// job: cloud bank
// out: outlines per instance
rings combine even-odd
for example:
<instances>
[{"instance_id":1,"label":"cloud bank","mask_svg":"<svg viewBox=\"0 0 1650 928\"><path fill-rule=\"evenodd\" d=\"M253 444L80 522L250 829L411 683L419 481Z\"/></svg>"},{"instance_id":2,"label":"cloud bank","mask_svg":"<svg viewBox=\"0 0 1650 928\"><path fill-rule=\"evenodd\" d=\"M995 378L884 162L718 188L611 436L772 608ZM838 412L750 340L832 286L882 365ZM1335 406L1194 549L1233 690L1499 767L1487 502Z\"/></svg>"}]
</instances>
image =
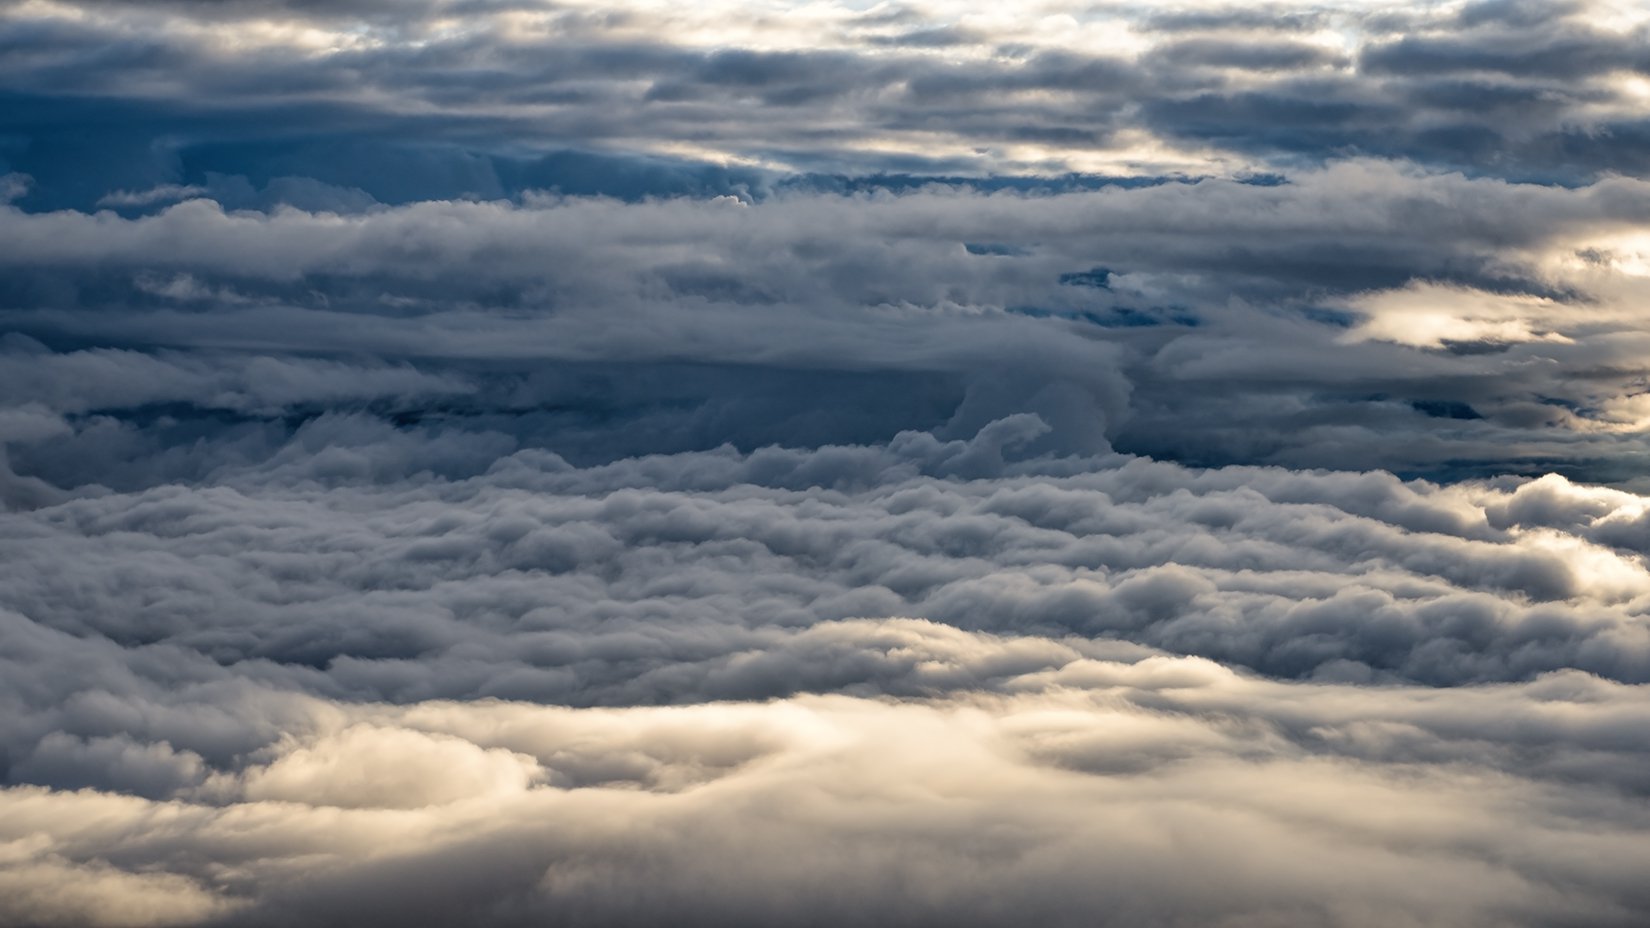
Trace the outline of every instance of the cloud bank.
<instances>
[{"instance_id":1,"label":"cloud bank","mask_svg":"<svg viewBox=\"0 0 1650 928\"><path fill-rule=\"evenodd\" d=\"M85 205L104 197L133 205L178 195L175 185L204 185L246 199L337 188L388 202L467 194L493 198L527 186L614 193L760 188L787 174L1220 174L1359 154L1521 179L1572 181L1646 170L1647 16L1631 1L1291 4L1041 2L988 11L958 2L766 4L727 0L682 7L646 2L193 3L32 0L7 4L0 40L19 50L0 70L15 122L34 142L9 156L15 170L53 176L46 198ZM94 141L74 129L93 118L106 122Z\"/></svg>"},{"instance_id":2,"label":"cloud bank","mask_svg":"<svg viewBox=\"0 0 1650 928\"><path fill-rule=\"evenodd\" d=\"M998 924L1024 917L1059 924L1632 924L1643 911L1645 679L1650 676L1644 498L1549 477L1504 488L1403 483L1388 475L1242 468L1202 471L1126 457L1005 462L1002 448L1041 424L1007 419L967 443L907 432L890 446L658 455L580 469L538 450L503 456L479 477L373 480L355 465L405 448L335 442L201 485L94 494L7 516L1 622L5 711L7 921L25 924L773 923Z\"/></svg>"},{"instance_id":3,"label":"cloud bank","mask_svg":"<svg viewBox=\"0 0 1650 928\"><path fill-rule=\"evenodd\" d=\"M1021 3L986 12L956 3L541 3L534 0L0 0L0 923L22 928L627 925L1630 928L1650 920L1650 483L1644 476L1650 412L1650 18L1639 3Z\"/></svg>"},{"instance_id":4,"label":"cloud bank","mask_svg":"<svg viewBox=\"0 0 1650 928\"><path fill-rule=\"evenodd\" d=\"M1650 290L1642 225L1650 214L1650 186L1622 177L1571 190L1349 161L1270 187L1226 179L1045 194L933 186L903 192L787 194L757 203L679 198L634 203L588 198L418 204L357 214L233 211L196 199L145 217L12 210L0 232L7 299L9 394L43 440L11 455L18 472L119 486L124 477L99 461L91 443L165 440L148 422L158 410L214 421L241 416L240 438L264 425L339 408L524 436L585 462L656 451L882 441L913 427L965 439L997 417L1034 412L1053 427L1038 449L1085 453L1110 448L1203 464L1252 463L1386 469L1435 477L1558 470L1586 479L1629 480L1642 462L1644 323L1635 309Z\"/></svg>"}]
</instances>

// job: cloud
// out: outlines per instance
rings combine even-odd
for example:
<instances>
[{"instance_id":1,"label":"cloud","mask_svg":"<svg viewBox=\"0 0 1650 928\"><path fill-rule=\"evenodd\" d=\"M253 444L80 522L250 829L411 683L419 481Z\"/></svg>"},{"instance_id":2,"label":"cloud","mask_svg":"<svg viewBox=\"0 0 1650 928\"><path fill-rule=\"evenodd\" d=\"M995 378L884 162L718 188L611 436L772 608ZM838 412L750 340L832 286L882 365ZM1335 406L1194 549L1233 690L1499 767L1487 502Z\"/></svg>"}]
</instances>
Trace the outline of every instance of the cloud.
<instances>
[{"instance_id":1,"label":"cloud","mask_svg":"<svg viewBox=\"0 0 1650 928\"><path fill-rule=\"evenodd\" d=\"M324 696L384 700L503 697L588 705L764 698L833 691L919 695L946 679L818 624L859 617L914 616L977 632L1120 641L1205 657L1282 678L1416 681L1442 685L1521 680L1571 667L1632 684L1650 679L1650 654L1639 614L1649 597L1639 496L1574 486L1555 476L1516 487L1408 485L1388 476L1235 468L1205 472L1127 458L1018 458L1001 443L1035 434L1034 424L1011 420L967 443L906 432L892 446L709 452L630 459L584 469L531 449L501 458L479 475L455 481L410 471L419 458L403 443L349 447L334 437L310 451L303 437L263 461L217 472L211 485L97 493L7 517L5 606L18 614L11 627L25 677L44 672L41 709L70 695L47 682L84 676L45 659L61 644L42 628L114 642L101 660L120 660L123 647L154 655L159 683L131 682L135 694L186 679L225 685L236 674ZM45 771L63 751L120 732L94 726L29 763ZM211 758L217 743L173 742L173 747ZM943 686L992 686L984 669Z\"/></svg>"},{"instance_id":2,"label":"cloud","mask_svg":"<svg viewBox=\"0 0 1650 928\"><path fill-rule=\"evenodd\" d=\"M1188 467L1103 450L1087 456L1043 447L1049 424L1018 412L959 439L906 430L887 443L650 454L577 465L506 432L390 423L383 413L334 410L374 391L339 392L328 376L379 369L385 394L439 383L406 366L119 350L62 352L19 341L16 358L41 379L19 377L42 423L65 422L112 394L95 373L180 397L211 383L242 414L316 402L329 410L294 426L215 425L200 442L212 466L185 481L153 479L172 452L139 450L126 489L79 485L0 515L0 746L1 919L27 924L160 925L651 923L1088 923L1098 910L1119 923L1630 925L1643 915L1644 682L1650 676L1643 496L1557 477L1437 485L1379 473ZM162 414L126 427L137 438L170 428ZM18 428L24 449L47 438Z\"/></svg>"},{"instance_id":3,"label":"cloud","mask_svg":"<svg viewBox=\"0 0 1650 928\"><path fill-rule=\"evenodd\" d=\"M1394 918L1441 924L1628 925L1643 904L1638 805L1624 794L1585 792L1598 776L1631 775L1643 706L1635 690L1572 674L1440 704L1430 691L1265 683L1192 659L1152 657L1132 662L1072 659L1056 674L1014 674L1009 696L968 695L897 703L840 696L670 708L570 709L508 702L316 707L317 722L239 772L225 772L211 797L161 800L15 786L0 793L0 835L35 834L1 874L72 870L89 888L74 898L131 898L150 885L178 885L167 909L89 913L86 924L151 924L218 911L206 924L441 923L456 916L501 926L575 917L593 924L805 921L991 924L1026 915L1059 924L1098 917L1136 924L1389 924ZM951 634L910 623L886 629L925 663L971 653L1001 661L1035 642ZM329 765L363 780L372 807L336 808L337 781L292 780L278 801L262 795L273 776L296 766ZM454 790L431 751L537 770L536 784L514 772L481 790ZM1571 747L1571 760L1542 773L1514 761L1551 737ZM1195 891L1170 891L1189 865L1200 873ZM29 897L10 896L8 917L28 912ZM422 785L417 807L396 807Z\"/></svg>"},{"instance_id":4,"label":"cloud","mask_svg":"<svg viewBox=\"0 0 1650 928\"><path fill-rule=\"evenodd\" d=\"M207 188L200 186L188 186L172 184L166 184L139 191L115 191L99 199L97 206L145 206L157 203L182 200L200 196L208 192Z\"/></svg>"},{"instance_id":5,"label":"cloud","mask_svg":"<svg viewBox=\"0 0 1650 928\"><path fill-rule=\"evenodd\" d=\"M1352 302L1353 307L1368 318L1346 334L1349 339L1381 339L1419 347L1494 350L1513 344L1537 341L1566 342L1569 338L1544 327L1567 308L1555 300L1522 294L1502 295L1422 284L1399 290L1368 294Z\"/></svg>"},{"instance_id":6,"label":"cloud","mask_svg":"<svg viewBox=\"0 0 1650 928\"><path fill-rule=\"evenodd\" d=\"M1126 4L1051 3L1034 16L1009 8L992 13L949 2L872 9L827 2L774 12L728 1L666 11L647 4L494 4L100 3L15 6L0 19L0 37L22 49L5 67L14 130L29 142L5 158L41 180L34 203L87 207L118 192L215 185L212 177L302 178L400 203L423 196L508 196L530 185L578 188L589 177L575 161L617 152L700 164L654 167L649 184L718 183L715 166L830 173L1224 175L1357 155L1398 158L1490 176L1574 182L1646 170L1645 100L1632 81L1645 75L1645 21L1630 6L1601 1L1566 5L1470 4L1460 7L1350 3L1333 10L1284 5L1258 13L1193 2L1144 11ZM111 120L94 145L73 130L93 109ZM636 187L635 167L612 190Z\"/></svg>"},{"instance_id":7,"label":"cloud","mask_svg":"<svg viewBox=\"0 0 1650 928\"><path fill-rule=\"evenodd\" d=\"M9 396L68 417L51 438L14 447L11 466L20 475L128 488L169 474L189 478L288 440L296 426L331 410L378 415L393 423L485 432L589 462L657 451L886 441L903 429L963 438L1008 415L1034 413L1052 428L1029 452L1121 450L1204 464L1247 462L1395 470L1451 478L1502 469L1621 481L1633 474L1637 353L1646 337L1635 309L1646 293L1634 235L1650 206L1643 183L1621 177L1574 190L1462 177L1373 162L1347 162L1273 186L1222 180L1058 192L980 191L943 186L855 193L791 192L758 201L534 196L520 203L431 201L358 213L232 210L198 199L144 217L12 211L0 233L12 331ZM1067 286L1099 269L1105 287Z\"/></svg>"},{"instance_id":8,"label":"cloud","mask_svg":"<svg viewBox=\"0 0 1650 928\"><path fill-rule=\"evenodd\" d=\"M612 3L469 0L57 0L0 5L0 924L23 926L1015 925L1627 928L1647 922L1650 687L1650 369L1649 14L1618 0L1420 4L1037 3Z\"/></svg>"}]
</instances>

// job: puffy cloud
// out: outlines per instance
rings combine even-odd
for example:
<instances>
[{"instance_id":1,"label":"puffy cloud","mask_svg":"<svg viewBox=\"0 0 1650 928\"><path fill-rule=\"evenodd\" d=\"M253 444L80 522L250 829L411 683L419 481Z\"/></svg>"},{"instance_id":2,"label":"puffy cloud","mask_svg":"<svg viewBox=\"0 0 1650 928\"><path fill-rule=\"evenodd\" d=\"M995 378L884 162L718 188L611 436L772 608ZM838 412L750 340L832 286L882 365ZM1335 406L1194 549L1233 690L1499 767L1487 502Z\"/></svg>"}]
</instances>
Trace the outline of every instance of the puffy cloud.
<instances>
[{"instance_id":1,"label":"puffy cloud","mask_svg":"<svg viewBox=\"0 0 1650 928\"><path fill-rule=\"evenodd\" d=\"M347 446L348 422L313 445L298 438L264 463L219 473L219 485L96 494L7 517L7 604L48 625L131 643L182 643L230 661L266 658L384 681L430 679L440 653L514 662L523 632L539 639L548 666L603 660L588 633L612 621L616 683L649 692L635 658L668 665L707 645L693 629L743 637L768 624L797 627L847 615L920 614L965 626L1117 634L1296 674L1342 658L1413 676L1495 678L1572 665L1636 680L1644 672L1630 642L1644 588L1641 498L1547 478L1511 489L1406 484L1382 474L1312 474L1246 467L1204 472L1126 458L1001 460L992 432L965 444L912 432L891 446L701 453L631 459L582 469L535 450L504 457L475 478L372 481L371 460L409 456L395 431L367 431L382 442ZM604 681L524 668L518 683L591 699ZM1321 628L1320 656L1285 658L1276 650L1303 647L1296 631ZM1429 664L1450 641L1463 650L1459 666ZM683 691L672 699L704 696L673 666Z\"/></svg>"},{"instance_id":2,"label":"puffy cloud","mask_svg":"<svg viewBox=\"0 0 1650 928\"><path fill-rule=\"evenodd\" d=\"M860 616L914 615L969 629L1118 639L1217 659L1285 677L1396 678L1448 684L1511 679L1572 667L1634 683L1650 678L1642 611L1650 593L1638 532L1646 504L1633 494L1576 487L1555 476L1512 489L1403 483L1388 476L1235 468L1205 472L1129 458L1007 460L980 452L990 433L965 444L909 432L892 446L698 453L627 460L581 469L539 451L518 452L472 478L362 481L322 451L289 445L263 466L219 473L217 485L96 494L6 516L4 605L21 614L8 634L39 642L37 625L148 649L189 677L224 665L320 693L392 700L500 696L589 704L759 697L860 687L905 695L933 682L885 656L870 660L816 623ZM394 447L360 449L362 457L402 454ZM68 695L47 686L45 703Z\"/></svg>"},{"instance_id":3,"label":"puffy cloud","mask_svg":"<svg viewBox=\"0 0 1650 928\"><path fill-rule=\"evenodd\" d=\"M465 479L340 469L336 455L403 460L417 435L346 420L320 441L299 436L262 461L222 466L209 481L117 492L96 488L0 517L0 748L8 785L0 789L0 919L25 924L162 925L653 923L1065 923L1343 925L1631 925L1642 917L1649 659L1641 496L1561 479L1435 485L1381 474L1231 467L1206 471L1114 454L1090 458L1005 454L1043 429L1033 417L1004 419L967 442L907 431L888 445L657 454L580 467L539 449L518 450Z\"/></svg>"},{"instance_id":4,"label":"puffy cloud","mask_svg":"<svg viewBox=\"0 0 1650 928\"><path fill-rule=\"evenodd\" d=\"M1634 926L1647 922L1650 848L1650 505L1642 436L1650 425L1646 10L1631 2L1073 4L643 2L32 0L0 5L0 707L0 923L22 926L633 925Z\"/></svg>"},{"instance_id":5,"label":"puffy cloud","mask_svg":"<svg viewBox=\"0 0 1650 928\"><path fill-rule=\"evenodd\" d=\"M341 731L313 745L293 749L248 775L244 792L249 799L285 801L350 808L419 808L504 793L522 792L535 777L539 767L529 758L498 749L484 750L467 741L395 729L354 727Z\"/></svg>"},{"instance_id":6,"label":"puffy cloud","mask_svg":"<svg viewBox=\"0 0 1650 928\"><path fill-rule=\"evenodd\" d=\"M273 746L273 755L221 774L215 793L161 800L15 786L0 792L0 836L24 836L1 878L72 869L95 897L128 898L169 881L180 888L165 910L75 911L86 924L162 924L216 908L222 924L440 923L453 918L504 925L573 918L590 923L998 923L1027 916L1054 923L1391 924L1629 925L1644 903L1640 747L1646 707L1639 691L1574 673L1443 700L1435 691L1266 683L1197 659L1155 657L1123 662L1066 655L1059 670L1012 674L1008 694L892 702L840 696L667 708L570 709L506 702L324 707L323 722ZM882 627L925 662L989 659L1034 666L1011 655L1040 644L896 623ZM278 800L266 794L269 782L291 768L348 770L347 779L287 780ZM465 772L491 765L484 787L457 790ZM8 917L30 912L28 895L8 897ZM1620 775L1631 794L1592 789ZM529 784L519 764L536 765L545 776ZM453 780L435 758L463 761Z\"/></svg>"},{"instance_id":7,"label":"puffy cloud","mask_svg":"<svg viewBox=\"0 0 1650 928\"><path fill-rule=\"evenodd\" d=\"M362 214L234 212L200 199L143 218L13 211L1 230L11 302L7 351L11 402L67 418L11 452L12 469L22 476L122 487L205 474L222 462L265 454L303 423L334 409L372 412L396 424L495 434L587 462L658 451L884 441L908 428L967 438L995 419L1032 412L1052 428L1029 448L1089 453L1108 447L1199 463L1257 462L1349 468L1376 466L1441 477L1565 468L1576 477L1625 481L1637 465L1644 330L1635 309L1646 293L1632 233L1650 209L1643 183L1619 178L1570 191L1353 162L1271 186L1221 181L1037 194L930 187L893 194L792 194L753 204L682 198L641 203L585 198L476 203L430 202Z\"/></svg>"}]
</instances>

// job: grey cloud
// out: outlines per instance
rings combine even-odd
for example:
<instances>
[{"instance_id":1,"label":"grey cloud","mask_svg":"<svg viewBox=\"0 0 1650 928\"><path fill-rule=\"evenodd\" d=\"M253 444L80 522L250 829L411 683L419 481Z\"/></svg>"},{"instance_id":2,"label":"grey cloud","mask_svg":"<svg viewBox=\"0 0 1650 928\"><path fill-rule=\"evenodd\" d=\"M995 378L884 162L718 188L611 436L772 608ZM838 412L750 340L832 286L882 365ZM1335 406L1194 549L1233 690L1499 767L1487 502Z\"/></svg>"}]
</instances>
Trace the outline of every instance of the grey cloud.
<instances>
[{"instance_id":1,"label":"grey cloud","mask_svg":"<svg viewBox=\"0 0 1650 928\"><path fill-rule=\"evenodd\" d=\"M833 922L914 924L1090 923L1099 909L1130 925L1202 922L1369 926L1405 917L1442 925L1631 925L1650 903L1643 895L1645 606L1650 580L1639 557L1643 498L1559 479L1444 486L1365 474L1254 468L1198 470L1126 456L1026 458L1015 452L1045 428L1030 416L1001 420L966 442L911 431L889 444L641 456L580 468L542 450L485 449L492 466L470 479L363 469L361 461L417 462L453 437L418 433L333 415L263 459L219 468L208 483L82 494L1 518L0 787L0 916L23 924L526 924L572 917L591 924ZM1187 864L1203 873L1198 894L1173 889Z\"/></svg>"},{"instance_id":2,"label":"grey cloud","mask_svg":"<svg viewBox=\"0 0 1650 928\"><path fill-rule=\"evenodd\" d=\"M1127 11L1073 8L1081 17L1113 16L1140 27L1149 47L1137 59L1003 37L995 55L946 57L945 48L978 48L983 32L902 9L898 35L879 17L842 13L818 49L795 49L789 40L709 49L644 34L642 11L585 11L533 5L360 7L316 5L171 6L94 4L92 17L11 16L0 25L23 54L5 69L14 98L10 129L24 144L6 157L16 171L50 171L52 149L74 148L75 137L52 112L95 106L128 111L112 121L133 133L129 150L91 175L56 178L37 196L86 205L120 190L202 183L175 160L155 159L155 150L240 145L241 174L269 176L285 141L371 143L390 153L449 144L471 159L519 158L523 150L693 147L727 156L781 163L794 170L1021 172L1061 173L1141 132L1175 143L1213 145L1279 166L1327 161L1349 153L1402 158L1488 175L1580 181L1616 173L1643 175L1643 107L1608 79L1613 71L1644 69L1642 32L1602 29L1590 4L1541 10L1482 4L1459 13L1287 10L1261 17L1234 10L1172 10L1140 16ZM227 55L189 23L233 30L237 16L271 16L342 37L339 48L299 62L277 43ZM1494 115L1428 102L1467 72L1500 72L1534 96L1528 103L1506 97ZM1342 51L1310 43L1280 44L1282 34L1323 29L1349 37ZM278 175L317 176L337 170L318 153ZM1008 147L1029 139L1050 146L1046 155L1017 154ZM756 33L784 32L784 18L757 18ZM401 166L382 172L375 181L391 187ZM1170 155L1164 169L1186 170Z\"/></svg>"},{"instance_id":3,"label":"grey cloud","mask_svg":"<svg viewBox=\"0 0 1650 928\"><path fill-rule=\"evenodd\" d=\"M909 622L833 628L930 668L993 663L1013 694L892 702L839 696L659 709L572 710L510 702L343 705L309 700L309 718L200 787L166 800L21 787L4 790L1 834L38 836L0 870L0 880L40 888L72 873L85 888L54 905L44 893L8 893L7 914L115 923L86 900L151 898L144 889L171 888L143 923L240 924L438 923L455 918L502 926L573 917L589 923L908 923L999 924L1030 914L1049 923L1179 924L1216 918L1232 923L1370 926L1402 916L1444 925L1628 925L1642 913L1642 805L1620 794L1582 791L1633 771L1645 714L1638 691L1571 674L1440 702L1431 691L1257 682L1198 659L1081 657L1071 645L966 635ZM1562 743L1570 760L1532 768L1524 757ZM1180 867L1197 864L1199 892L1170 892ZM1321 893L1332 871L1338 892ZM1620 866L1590 866L1602 854Z\"/></svg>"},{"instance_id":4,"label":"grey cloud","mask_svg":"<svg viewBox=\"0 0 1650 928\"><path fill-rule=\"evenodd\" d=\"M378 415L399 426L463 428L593 461L655 451L884 441L906 428L965 438L1003 416L1034 412L1053 428L1030 449L1089 453L1107 446L1194 462L1388 468L1445 476L1476 461L1534 471L1576 461L1574 475L1622 479L1636 451L1601 414L1637 390L1630 359L1636 324L1592 291L1635 285L1607 262L1555 276L1548 263L1595 237L1621 234L1650 211L1642 183L1621 178L1572 191L1349 163L1272 187L1218 180L1033 195L934 188L841 195L790 192L757 202L532 198L525 202L431 202L358 214L234 212L198 199L137 219L12 211L5 226L7 325L57 349L14 348L12 397L67 420L11 448L12 469L22 476L126 486L134 457L197 475L212 467L214 440L266 447L329 409ZM1362 301L1412 293L1414 304L1465 302L1464 333L1540 324L1565 337L1407 345L1357 333L1370 319ZM1540 323L1501 320L1534 300L1549 301ZM1106 270L1106 288L1062 286L1097 265ZM1406 331L1400 316L1381 332Z\"/></svg>"},{"instance_id":5,"label":"grey cloud","mask_svg":"<svg viewBox=\"0 0 1650 928\"><path fill-rule=\"evenodd\" d=\"M1344 59L1324 47L1300 42L1263 44L1204 39L1189 39L1159 46L1153 49L1152 55L1168 67L1200 66L1261 71L1292 70L1344 63Z\"/></svg>"},{"instance_id":6,"label":"grey cloud","mask_svg":"<svg viewBox=\"0 0 1650 928\"><path fill-rule=\"evenodd\" d=\"M1550 22L1534 23L1538 32L1513 35L1495 35L1493 44L1484 36L1460 37L1407 37L1363 49L1359 64L1367 71L1413 76L1460 72L1493 72L1526 80L1545 78L1573 79L1620 70L1632 70L1650 63L1642 51L1642 35L1615 36L1584 28L1554 28Z\"/></svg>"},{"instance_id":7,"label":"grey cloud","mask_svg":"<svg viewBox=\"0 0 1650 928\"><path fill-rule=\"evenodd\" d=\"M1643 302L1650 298L1644 28L1630 4L1505 2L1398 6L1041 4L1034 16L948 4L672 5L346 0L0 3L0 924L28 928L276 928L303 925L1092 925L1239 928L1631 928L1650 914L1650 496Z\"/></svg>"},{"instance_id":8,"label":"grey cloud","mask_svg":"<svg viewBox=\"0 0 1650 928\"><path fill-rule=\"evenodd\" d=\"M258 465L219 469L215 487L101 494L8 516L6 606L54 629L187 653L325 694L400 700L498 695L580 703L687 701L858 688L910 694L923 688L851 653L827 660L809 631L816 623L859 616L914 615L969 629L1114 638L1210 657L1285 677L1360 674L1441 684L1520 679L1570 666L1637 683L1650 676L1639 627L1650 576L1612 528L1637 498L1606 490L1553 535L1534 530L1556 521L1528 504L1540 490L1585 502L1593 492L1550 478L1528 490L1446 489L1383 477L1237 469L1201 472L1136 460L1018 459L1004 451L1037 435L1036 422L1005 421L967 443L907 432L891 446L665 455L579 469L543 452L521 452L462 482L412 472L421 456L380 432L353 447L348 428L299 439ZM488 450L437 445L421 459Z\"/></svg>"},{"instance_id":9,"label":"grey cloud","mask_svg":"<svg viewBox=\"0 0 1650 928\"><path fill-rule=\"evenodd\" d=\"M1171 9L1153 12L1145 18L1144 23L1147 27L1168 32L1197 31L1222 31L1234 29L1268 31L1304 31L1322 26L1328 20L1327 13L1311 10L1291 11L1245 8L1234 5L1223 8L1202 9L1194 8Z\"/></svg>"}]
</instances>

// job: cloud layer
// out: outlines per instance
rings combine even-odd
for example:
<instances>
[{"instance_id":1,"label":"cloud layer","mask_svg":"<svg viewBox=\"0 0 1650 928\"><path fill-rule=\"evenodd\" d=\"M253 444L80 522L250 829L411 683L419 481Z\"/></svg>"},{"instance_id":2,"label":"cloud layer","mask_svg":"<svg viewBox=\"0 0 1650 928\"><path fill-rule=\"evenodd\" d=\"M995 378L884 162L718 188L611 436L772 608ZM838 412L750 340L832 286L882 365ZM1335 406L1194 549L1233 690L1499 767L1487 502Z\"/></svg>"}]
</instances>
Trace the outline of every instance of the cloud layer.
<instances>
[{"instance_id":1,"label":"cloud layer","mask_svg":"<svg viewBox=\"0 0 1650 928\"><path fill-rule=\"evenodd\" d=\"M1068 685L1001 696L895 704L840 696L680 709L561 710L506 702L342 711L267 752L261 764L208 782L209 799L169 800L15 787L4 794L6 835L27 834L5 875L28 890L8 896L8 920L87 924L433 924L456 919L482 924L772 924L999 924L1025 917L1052 924L1629 925L1643 908L1642 803L1590 790L1574 773L1546 781L1496 770L1493 746L1470 758L1453 757L1460 739L1438 733L1477 720L1437 718L1417 693L1389 692L1378 709L1360 692L1354 714L1281 710L1302 728L1289 737L1265 713L1287 705L1345 703L1346 690L1296 692L1235 678L1204 662L1155 658L1135 664L1083 661ZM1476 710L1501 721L1509 711L1547 721L1566 735L1608 724L1643 728L1643 706L1595 683L1558 678L1490 698ZM953 643L962 650L1012 649L1015 643L971 638ZM71 907L50 902L69 883L76 887ZM907 646L923 648L923 630L910 629ZM365 793L355 778L377 775Z\"/></svg>"},{"instance_id":2,"label":"cloud layer","mask_svg":"<svg viewBox=\"0 0 1650 928\"><path fill-rule=\"evenodd\" d=\"M1644 324L1636 308L1650 291L1650 243L1639 230L1650 215L1650 185L1622 177L1572 189L1432 173L1375 162L1346 162L1271 186L1228 180L1038 193L931 186L902 192L785 194L756 203L680 198L633 203L597 198L423 203L362 213L228 211L199 198L145 217L11 210L1 231L10 405L16 408L14 469L58 482L132 483L98 449L183 441L196 446L179 477L212 467L215 437L251 442L263 426L286 438L292 421L341 408L544 443L582 463L653 451L879 441L911 427L965 439L997 417L1034 412L1053 428L1035 449L1089 453L1109 447L1192 462L1391 469L1436 477L1557 470L1588 479L1629 480L1642 463ZM162 410L178 428L152 427Z\"/></svg>"},{"instance_id":3,"label":"cloud layer","mask_svg":"<svg viewBox=\"0 0 1650 928\"><path fill-rule=\"evenodd\" d=\"M465 194L494 197L528 186L624 190L753 186L784 172L1219 174L1358 154L1529 179L1574 181L1649 167L1647 17L1631 2L1395 4L1358 2L1248 5L1041 2L988 11L956 2L763 4L724 0L686 8L647 2L190 3L35 0L8 5L0 40L20 50L1 70L16 122L35 142L10 157L16 170L53 174L48 197L137 205L201 183L244 198L304 178L389 201ZM625 166L610 173L569 152L608 152ZM94 144L73 130L93 117L108 121ZM681 161L733 165L731 172L689 170Z\"/></svg>"},{"instance_id":4,"label":"cloud layer","mask_svg":"<svg viewBox=\"0 0 1650 928\"><path fill-rule=\"evenodd\" d=\"M289 926L1106 925L1121 928L1634 928L1650 921L1650 480L1644 477L1650 413L1650 17L1640 2L1296 3L810 3L484 0L0 0L0 924L22 928L285 928Z\"/></svg>"},{"instance_id":5,"label":"cloud layer","mask_svg":"<svg viewBox=\"0 0 1650 928\"><path fill-rule=\"evenodd\" d=\"M1629 925L1642 913L1647 641L1644 498L1548 478L1505 488L1405 484L1387 475L1233 468L1206 472L1123 457L1004 462L1006 437L1035 435L1039 423L1008 419L967 443L908 432L891 446L661 455L578 469L545 452L517 452L472 479L340 480L331 459L405 452L366 444L293 454L205 485L92 495L5 517L5 792L7 921L42 924L649 923L1077 923Z\"/></svg>"}]
</instances>

